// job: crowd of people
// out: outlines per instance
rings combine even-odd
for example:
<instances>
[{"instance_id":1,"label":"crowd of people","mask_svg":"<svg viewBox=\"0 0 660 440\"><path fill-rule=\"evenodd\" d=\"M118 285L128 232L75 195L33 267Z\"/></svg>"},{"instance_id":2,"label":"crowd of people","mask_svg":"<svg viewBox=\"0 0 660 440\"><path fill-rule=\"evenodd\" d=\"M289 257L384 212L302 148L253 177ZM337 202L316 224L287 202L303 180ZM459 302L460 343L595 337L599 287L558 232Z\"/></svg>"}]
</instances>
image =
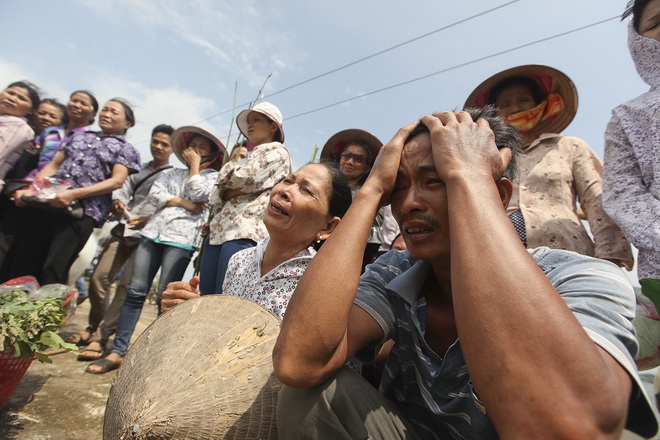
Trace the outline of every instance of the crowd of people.
<instances>
[{"instance_id":1,"label":"crowd of people","mask_svg":"<svg viewBox=\"0 0 660 440\"><path fill-rule=\"evenodd\" d=\"M275 105L263 101L237 115L236 124L245 139L229 152L216 136L198 127L159 125L152 130L151 160L143 162L124 136L136 120L128 101L115 97L100 107L91 91L74 91L66 107L53 99L40 99L37 88L26 81L11 83L0 95L0 281L32 274L41 283L72 283L69 269L95 228L116 221L89 280L89 327L72 341L82 346L79 361L92 361L85 370L98 375L120 367L154 278L160 272L156 293L159 314L202 294L238 295L260 304L283 321L273 356L274 371L284 385L278 405L278 427L282 438L616 438L624 427L648 437L657 433L658 425L635 365L635 358L658 357L659 320L635 317L635 293L623 270L633 270L632 244L639 250L638 265L641 293L660 311L660 186L656 181L660 143L660 0L637 0L629 4L629 47L640 75L651 91L615 108L605 134L605 162L580 138L561 134L578 111L577 90L568 75L544 65L523 65L487 77L468 97L462 112L436 112L404 127L386 144L362 129L345 129L329 137L320 160L295 170L285 143L284 117ZM199 251L200 275L183 281L185 270ZM170 165L172 152L186 168ZM98 114L99 130L91 130Z\"/></svg>"}]
</instances>

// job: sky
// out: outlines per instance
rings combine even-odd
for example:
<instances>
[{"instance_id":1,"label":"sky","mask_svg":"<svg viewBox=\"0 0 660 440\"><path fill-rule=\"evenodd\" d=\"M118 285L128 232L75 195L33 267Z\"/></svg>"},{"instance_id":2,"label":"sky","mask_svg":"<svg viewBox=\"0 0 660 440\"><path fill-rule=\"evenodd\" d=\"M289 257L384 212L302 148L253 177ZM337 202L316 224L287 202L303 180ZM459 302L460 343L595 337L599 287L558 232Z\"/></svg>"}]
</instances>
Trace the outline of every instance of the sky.
<instances>
[{"instance_id":1,"label":"sky","mask_svg":"<svg viewBox=\"0 0 660 440\"><path fill-rule=\"evenodd\" d=\"M202 126L231 146L239 133L232 121L232 107L237 113L254 100L269 74L263 91L264 99L277 105L284 115L285 142L297 168L311 160L315 145L320 149L333 133L348 128L366 129L385 142L402 126L434 111L460 109L469 93L484 79L502 70L522 64L547 64L564 72L575 82L579 95L579 113L564 133L585 139L602 159L603 133L613 107L649 89L638 77L628 51L626 23L617 19L625 8L626 0L474 0L470 2L430 2L381 0L317 2L290 0L279 2L200 0L61 0L0 0L0 34L6 42L0 47L0 87L24 78L39 86L44 97L54 97L65 103L73 90L90 89L101 103L118 96L132 102L138 123L126 135L148 161L150 129L161 123Z\"/></svg>"}]
</instances>

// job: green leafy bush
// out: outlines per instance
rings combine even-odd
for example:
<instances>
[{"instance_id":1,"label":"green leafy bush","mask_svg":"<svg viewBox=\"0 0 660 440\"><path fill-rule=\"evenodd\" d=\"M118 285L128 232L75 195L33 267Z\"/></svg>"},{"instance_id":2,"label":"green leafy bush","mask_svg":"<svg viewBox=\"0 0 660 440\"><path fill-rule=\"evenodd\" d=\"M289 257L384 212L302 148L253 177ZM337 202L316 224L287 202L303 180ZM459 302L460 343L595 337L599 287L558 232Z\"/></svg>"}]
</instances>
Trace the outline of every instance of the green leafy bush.
<instances>
[{"instance_id":1,"label":"green leafy bush","mask_svg":"<svg viewBox=\"0 0 660 440\"><path fill-rule=\"evenodd\" d=\"M62 348L71 351L77 350L76 345L65 342L57 332L65 323L64 319L66 314L62 306L62 299L53 297L40 300L29 300L25 291L19 289L15 289L11 291L0 293L0 346L6 353L13 346L16 355L26 359L34 356L41 362L53 363L44 351L51 348L56 350Z\"/></svg>"}]
</instances>

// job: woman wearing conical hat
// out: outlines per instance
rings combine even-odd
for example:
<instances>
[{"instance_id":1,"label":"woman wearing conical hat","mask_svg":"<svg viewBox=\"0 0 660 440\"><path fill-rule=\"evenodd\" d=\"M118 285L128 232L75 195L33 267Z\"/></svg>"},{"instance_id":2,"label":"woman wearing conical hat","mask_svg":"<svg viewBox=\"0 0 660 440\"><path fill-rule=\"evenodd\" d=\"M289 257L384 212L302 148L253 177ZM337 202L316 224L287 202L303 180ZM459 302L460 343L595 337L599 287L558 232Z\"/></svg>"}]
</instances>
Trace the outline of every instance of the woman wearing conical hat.
<instances>
[{"instance_id":1,"label":"woman wearing conical hat","mask_svg":"<svg viewBox=\"0 0 660 440\"><path fill-rule=\"evenodd\" d=\"M605 213L602 206L602 163L586 142L578 138L560 134L571 122L577 111L578 96L574 84L566 75L556 69L541 65L525 65L509 69L492 76L477 87L466 101L465 107L482 107L489 104L498 106L498 113L517 128L523 137L523 149L518 159L518 174L514 180L514 192L507 211L527 246L531 248L542 246L568 250L608 260L630 270L633 264L632 252L629 244L617 226ZM578 214L578 205L585 214L594 240L589 236Z\"/></svg>"},{"instance_id":2,"label":"woman wearing conical hat","mask_svg":"<svg viewBox=\"0 0 660 440\"><path fill-rule=\"evenodd\" d=\"M354 198L366 179L383 144L376 136L364 130L358 129L344 129L331 136L323 147L321 154L321 161L328 161L334 163L342 174L347 178ZM382 227L384 219L385 209L380 209L374 219L362 264L362 270L377 257L377 253L382 241Z\"/></svg>"}]
</instances>

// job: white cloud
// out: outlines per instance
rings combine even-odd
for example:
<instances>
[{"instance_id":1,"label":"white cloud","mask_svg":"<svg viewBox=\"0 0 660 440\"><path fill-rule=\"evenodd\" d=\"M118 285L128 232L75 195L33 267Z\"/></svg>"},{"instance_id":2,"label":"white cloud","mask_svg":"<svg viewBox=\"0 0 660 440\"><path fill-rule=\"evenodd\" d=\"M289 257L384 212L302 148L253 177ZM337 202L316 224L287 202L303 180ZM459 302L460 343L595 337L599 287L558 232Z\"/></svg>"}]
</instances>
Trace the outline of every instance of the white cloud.
<instances>
[{"instance_id":1,"label":"white cloud","mask_svg":"<svg viewBox=\"0 0 660 440\"><path fill-rule=\"evenodd\" d=\"M294 50L293 34L284 24L277 4L259 3L252 0L245 0L239 5L233 2L219 2L212 0L194 0L183 2L176 0L103 0L80 0L82 4L108 19L136 21L139 25L174 33L180 38L201 48L215 63L219 68L230 71L234 77L241 78L251 87L260 87L265 75L276 70L281 71L292 67L297 56Z\"/></svg>"},{"instance_id":2,"label":"white cloud","mask_svg":"<svg viewBox=\"0 0 660 440\"><path fill-rule=\"evenodd\" d=\"M163 88L152 87L130 79L120 77L107 72L96 75L95 80L95 90L99 98L105 100L113 98L117 90L122 90L123 95L129 97L134 110L137 121L136 126L130 129L127 136L130 142L136 146L145 160L150 157L148 145L151 131L156 125L163 123L169 124L175 127L193 124L208 130L225 142L223 135L227 133L230 115L228 114L221 117L198 123L219 110L213 100L196 95L190 91L174 86Z\"/></svg>"}]
</instances>

